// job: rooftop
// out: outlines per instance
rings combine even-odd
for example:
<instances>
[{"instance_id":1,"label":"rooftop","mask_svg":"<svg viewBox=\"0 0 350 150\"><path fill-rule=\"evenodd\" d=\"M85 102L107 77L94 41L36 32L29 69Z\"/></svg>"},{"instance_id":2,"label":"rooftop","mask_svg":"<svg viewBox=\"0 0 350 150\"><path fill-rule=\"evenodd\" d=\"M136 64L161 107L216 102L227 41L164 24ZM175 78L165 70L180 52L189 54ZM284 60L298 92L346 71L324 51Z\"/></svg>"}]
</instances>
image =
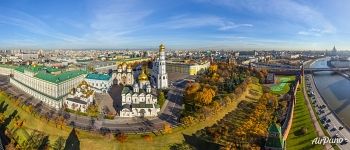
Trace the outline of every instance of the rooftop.
<instances>
[{"instance_id":1,"label":"rooftop","mask_svg":"<svg viewBox=\"0 0 350 150\"><path fill-rule=\"evenodd\" d=\"M87 79L102 80L108 80L112 77L110 75L106 74L101 74L93 73L89 73L86 77Z\"/></svg>"},{"instance_id":2,"label":"rooftop","mask_svg":"<svg viewBox=\"0 0 350 150\"><path fill-rule=\"evenodd\" d=\"M24 70L36 73L35 76L35 77L49 82L56 83L60 83L67 80L74 78L83 74L86 74L87 72L83 70L80 70L66 71L56 75L50 73L60 71L62 70L55 68L51 67L37 66L20 66L14 69L23 73L24 73Z\"/></svg>"}]
</instances>

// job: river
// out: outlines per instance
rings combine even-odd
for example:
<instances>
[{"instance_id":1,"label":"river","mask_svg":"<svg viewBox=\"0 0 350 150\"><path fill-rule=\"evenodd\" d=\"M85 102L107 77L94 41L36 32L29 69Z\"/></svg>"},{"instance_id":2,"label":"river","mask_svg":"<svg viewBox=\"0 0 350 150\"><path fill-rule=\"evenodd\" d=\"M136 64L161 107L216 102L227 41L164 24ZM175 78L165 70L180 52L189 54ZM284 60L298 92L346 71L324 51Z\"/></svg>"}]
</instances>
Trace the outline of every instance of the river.
<instances>
[{"instance_id":1,"label":"river","mask_svg":"<svg viewBox=\"0 0 350 150\"><path fill-rule=\"evenodd\" d=\"M315 82L320 94L325 100L329 106L331 110L336 113L339 118L350 128L350 80L346 78L339 74L333 72L327 71L329 72L318 72L314 73L314 76ZM320 59L314 62L311 66L313 68L328 68L327 63L326 64L327 59L323 58L325 59Z\"/></svg>"}]
</instances>

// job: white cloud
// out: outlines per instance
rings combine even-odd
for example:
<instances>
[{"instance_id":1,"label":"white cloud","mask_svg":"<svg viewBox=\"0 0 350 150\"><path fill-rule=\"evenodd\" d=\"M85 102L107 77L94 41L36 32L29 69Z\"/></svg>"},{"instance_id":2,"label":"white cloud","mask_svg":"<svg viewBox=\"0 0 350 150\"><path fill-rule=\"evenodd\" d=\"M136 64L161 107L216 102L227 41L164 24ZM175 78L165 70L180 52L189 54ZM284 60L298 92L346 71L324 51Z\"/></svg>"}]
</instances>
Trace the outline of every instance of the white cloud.
<instances>
[{"instance_id":1,"label":"white cloud","mask_svg":"<svg viewBox=\"0 0 350 150\"><path fill-rule=\"evenodd\" d=\"M271 20L278 20L283 22L287 22L292 25L298 26L302 26L304 28L309 29L313 28L323 30L318 34L331 33L335 33L336 29L328 19L324 17L322 13L313 8L309 6L296 1L290 0L196 0L202 2L219 5L222 6L234 9L235 10L241 12L253 14L253 15L263 17L264 20L268 19ZM306 33L305 31L300 34Z\"/></svg>"},{"instance_id":2,"label":"white cloud","mask_svg":"<svg viewBox=\"0 0 350 150\"><path fill-rule=\"evenodd\" d=\"M221 17L209 15L194 16L184 15L179 15L181 16L176 16L171 18L166 22L160 25L167 28L176 29L187 28L191 28L208 27L210 27L209 26L218 28L216 29L218 30L229 30L241 27L253 27L253 25L251 24L238 24L230 20Z\"/></svg>"}]
</instances>

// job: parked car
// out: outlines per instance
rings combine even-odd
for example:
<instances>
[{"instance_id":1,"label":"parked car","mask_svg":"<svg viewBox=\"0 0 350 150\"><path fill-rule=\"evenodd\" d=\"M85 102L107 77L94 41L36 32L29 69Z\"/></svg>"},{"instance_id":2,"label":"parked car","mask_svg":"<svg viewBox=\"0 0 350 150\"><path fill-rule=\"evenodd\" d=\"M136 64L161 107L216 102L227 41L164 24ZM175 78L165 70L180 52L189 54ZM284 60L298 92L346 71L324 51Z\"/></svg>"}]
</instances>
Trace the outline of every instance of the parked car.
<instances>
[{"instance_id":1,"label":"parked car","mask_svg":"<svg viewBox=\"0 0 350 150\"><path fill-rule=\"evenodd\" d=\"M348 139L346 139L344 140L339 144L343 145L348 143Z\"/></svg>"}]
</instances>

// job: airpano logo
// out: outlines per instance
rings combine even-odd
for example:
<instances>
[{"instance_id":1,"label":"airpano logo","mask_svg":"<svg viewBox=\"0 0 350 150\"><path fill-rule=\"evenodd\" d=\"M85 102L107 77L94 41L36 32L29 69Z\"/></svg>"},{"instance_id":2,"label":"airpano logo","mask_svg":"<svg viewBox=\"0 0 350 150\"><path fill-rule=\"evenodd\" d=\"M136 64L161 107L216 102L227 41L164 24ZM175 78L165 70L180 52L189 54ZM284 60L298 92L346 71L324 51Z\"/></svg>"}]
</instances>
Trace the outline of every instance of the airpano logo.
<instances>
[{"instance_id":1,"label":"airpano logo","mask_svg":"<svg viewBox=\"0 0 350 150\"><path fill-rule=\"evenodd\" d=\"M328 143L331 144L339 144L345 141L347 141L347 139L343 138L337 138L321 137L316 137L316 138L312 140L312 144L314 145L318 144L319 146L320 144L324 145Z\"/></svg>"}]
</instances>

